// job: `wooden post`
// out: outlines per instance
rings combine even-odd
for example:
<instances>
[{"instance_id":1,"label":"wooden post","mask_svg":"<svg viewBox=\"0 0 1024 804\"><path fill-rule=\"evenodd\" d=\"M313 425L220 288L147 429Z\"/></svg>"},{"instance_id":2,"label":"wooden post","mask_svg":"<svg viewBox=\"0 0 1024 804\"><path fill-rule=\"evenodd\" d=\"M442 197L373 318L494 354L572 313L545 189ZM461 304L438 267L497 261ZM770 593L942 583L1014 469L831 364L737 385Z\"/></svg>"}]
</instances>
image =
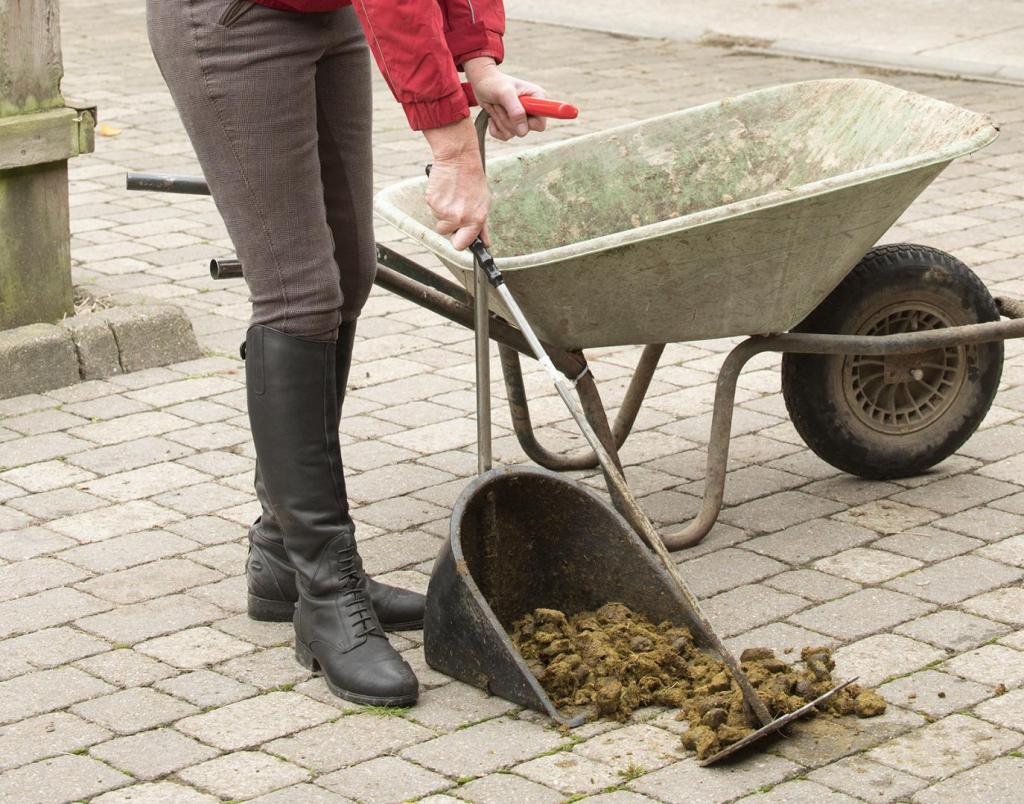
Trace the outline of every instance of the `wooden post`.
<instances>
[{"instance_id":1,"label":"wooden post","mask_svg":"<svg viewBox=\"0 0 1024 804\"><path fill-rule=\"evenodd\" d=\"M70 264L67 159L93 149L94 110L67 108L59 88L63 72L61 57L58 0L0 0L0 330L36 322L53 322L73 312Z\"/></svg>"}]
</instances>

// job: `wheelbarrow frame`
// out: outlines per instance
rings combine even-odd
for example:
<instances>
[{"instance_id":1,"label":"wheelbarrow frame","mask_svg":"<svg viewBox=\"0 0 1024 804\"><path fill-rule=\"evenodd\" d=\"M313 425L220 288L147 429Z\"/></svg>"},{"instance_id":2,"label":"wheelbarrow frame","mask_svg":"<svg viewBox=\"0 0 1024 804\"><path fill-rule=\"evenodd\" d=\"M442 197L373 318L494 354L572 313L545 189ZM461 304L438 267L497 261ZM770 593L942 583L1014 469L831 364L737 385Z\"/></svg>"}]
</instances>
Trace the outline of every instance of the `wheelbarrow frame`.
<instances>
[{"instance_id":1,"label":"wheelbarrow frame","mask_svg":"<svg viewBox=\"0 0 1024 804\"><path fill-rule=\"evenodd\" d=\"M706 462L706 482L699 514L681 530L661 536L668 550L678 550L698 544L715 525L723 505L737 383L749 360L764 352L846 356L857 354L887 356L1024 338L1024 302L998 296L995 303L1005 320L883 336L867 336L796 332L747 337L728 353L717 376ZM533 424L519 354L531 354L522 332L492 312L487 312L485 325L480 328L476 311L487 311L486 305L475 305L463 287L385 245L377 244L377 273L374 284L470 330L481 331L497 343L513 428L523 452L536 464L556 472L597 468L597 456L589 449L563 455L542 445ZM667 344L646 344L636 365L613 424L609 420L596 381L584 352L543 344L556 367L573 383L584 413L609 453L616 458L631 432ZM202 177L130 173L127 182L127 189L203 195L209 195L209 188ZM241 265L236 259L213 259L209 269L214 280L242 277ZM481 464L490 464L489 420L481 425ZM489 382L477 382L478 408L487 394L485 409L489 409Z\"/></svg>"}]
</instances>

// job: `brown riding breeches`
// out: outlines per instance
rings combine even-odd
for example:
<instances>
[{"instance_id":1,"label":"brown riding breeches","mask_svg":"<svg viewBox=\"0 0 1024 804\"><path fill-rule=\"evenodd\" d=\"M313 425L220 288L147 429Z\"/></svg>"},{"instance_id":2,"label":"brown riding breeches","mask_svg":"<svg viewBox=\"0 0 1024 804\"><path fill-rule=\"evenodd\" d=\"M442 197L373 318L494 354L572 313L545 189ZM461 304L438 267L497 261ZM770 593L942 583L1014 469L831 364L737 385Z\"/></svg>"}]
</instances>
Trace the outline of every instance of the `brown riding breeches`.
<instances>
[{"instance_id":1,"label":"brown riding breeches","mask_svg":"<svg viewBox=\"0 0 1024 804\"><path fill-rule=\"evenodd\" d=\"M252 324L263 324L289 334L332 340L340 321L357 318L371 289L376 265L372 215L372 186L370 53L352 7L324 13L297 13L272 9L243 0L147 0L150 43L242 264L252 303Z\"/></svg>"}]
</instances>

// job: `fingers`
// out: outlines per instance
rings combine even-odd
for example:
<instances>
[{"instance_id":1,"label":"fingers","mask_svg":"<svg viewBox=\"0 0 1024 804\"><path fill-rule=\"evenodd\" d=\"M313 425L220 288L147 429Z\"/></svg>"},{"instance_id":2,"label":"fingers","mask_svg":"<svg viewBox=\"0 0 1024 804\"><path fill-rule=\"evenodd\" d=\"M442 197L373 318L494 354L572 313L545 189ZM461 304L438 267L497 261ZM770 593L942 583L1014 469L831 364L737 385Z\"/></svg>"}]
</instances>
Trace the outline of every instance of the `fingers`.
<instances>
[{"instance_id":1,"label":"fingers","mask_svg":"<svg viewBox=\"0 0 1024 804\"><path fill-rule=\"evenodd\" d=\"M481 227L477 226L467 226L461 228L451 236L452 247L459 251L465 250L477 237L481 232Z\"/></svg>"}]
</instances>

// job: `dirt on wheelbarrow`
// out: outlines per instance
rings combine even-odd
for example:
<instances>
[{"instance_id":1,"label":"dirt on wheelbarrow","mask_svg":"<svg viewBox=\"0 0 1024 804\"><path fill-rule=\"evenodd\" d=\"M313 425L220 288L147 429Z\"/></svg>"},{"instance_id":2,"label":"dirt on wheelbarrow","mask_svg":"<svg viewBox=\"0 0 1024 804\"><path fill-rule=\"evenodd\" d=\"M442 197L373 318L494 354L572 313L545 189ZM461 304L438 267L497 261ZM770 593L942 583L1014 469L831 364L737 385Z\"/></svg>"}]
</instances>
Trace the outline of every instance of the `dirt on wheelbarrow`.
<instances>
[{"instance_id":1,"label":"dirt on wheelbarrow","mask_svg":"<svg viewBox=\"0 0 1024 804\"><path fill-rule=\"evenodd\" d=\"M568 616L554 609L538 609L514 622L511 639L558 708L591 708L595 716L622 720L639 707L654 705L680 709L676 719L688 721L690 727L682 736L683 745L703 759L750 734L756 727L746 714L740 689L722 662L697 648L690 630L665 622L655 625L620 603L609 603L596 610ZM741 666L774 718L791 712L833 688L834 661L828 648L804 648L798 665L787 664L767 648L749 648L740 655ZM884 713L886 702L877 694L852 683L822 705L821 711L836 716L872 717Z\"/></svg>"}]
</instances>

